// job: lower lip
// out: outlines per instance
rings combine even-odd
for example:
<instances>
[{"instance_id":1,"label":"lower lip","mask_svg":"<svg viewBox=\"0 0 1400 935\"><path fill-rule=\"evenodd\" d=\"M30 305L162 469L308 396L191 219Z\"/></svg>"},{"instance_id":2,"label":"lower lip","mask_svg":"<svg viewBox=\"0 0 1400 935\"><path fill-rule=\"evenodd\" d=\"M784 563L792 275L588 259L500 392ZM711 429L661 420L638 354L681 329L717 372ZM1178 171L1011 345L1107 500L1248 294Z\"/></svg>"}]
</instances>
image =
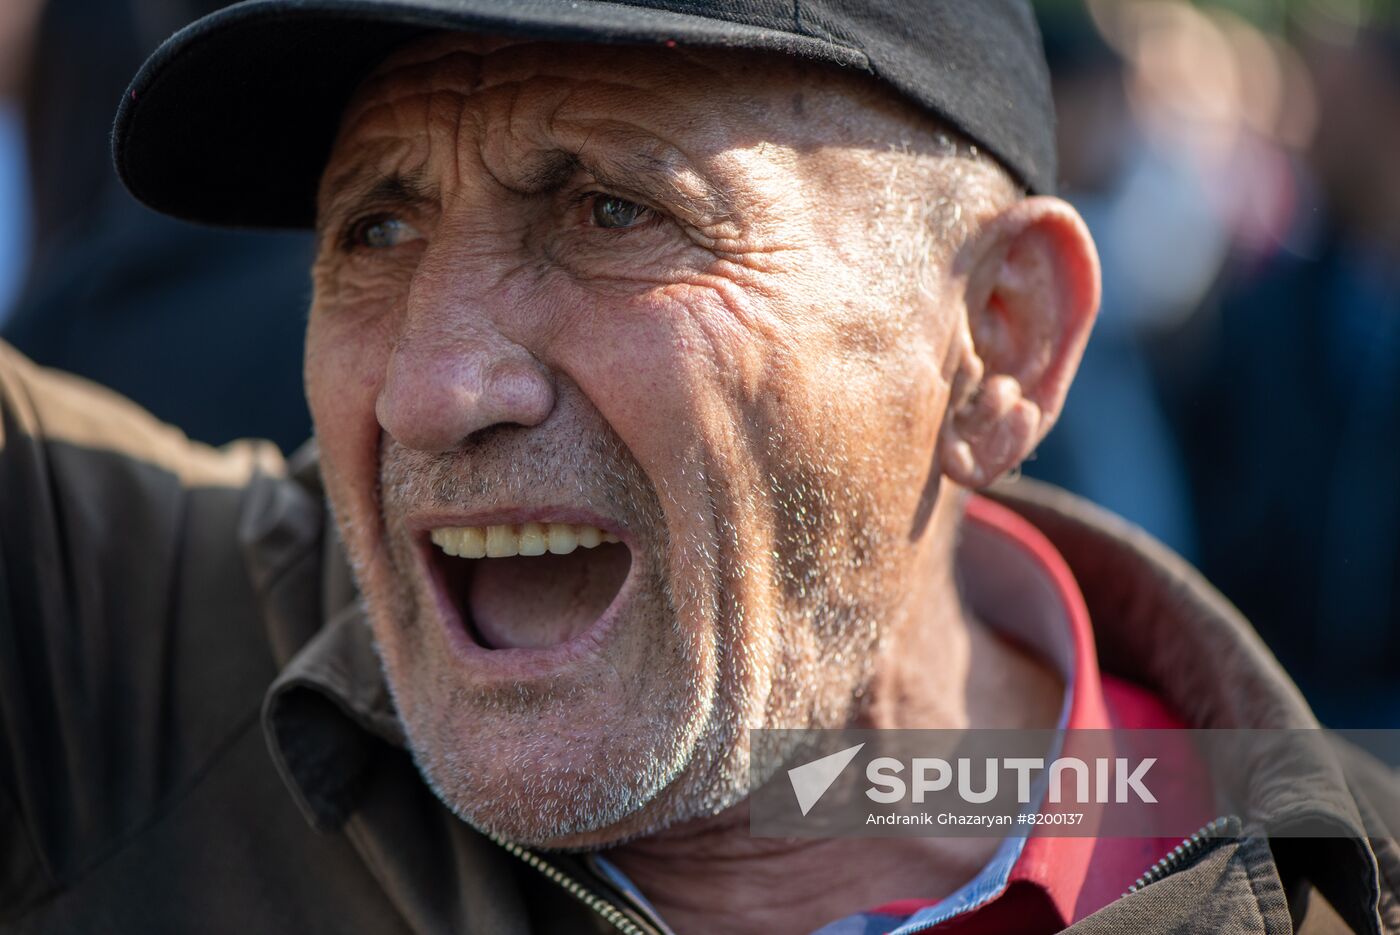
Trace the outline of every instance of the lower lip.
<instances>
[{"instance_id":1,"label":"lower lip","mask_svg":"<svg viewBox=\"0 0 1400 935\"><path fill-rule=\"evenodd\" d=\"M511 648L489 649L478 644L473 638L459 608L449 599L445 583L441 580L430 550L436 547L423 541L420 545L420 560L428 571L426 576L435 601L450 649L459 662L494 680L517 681L557 674L599 657L608 638L614 629L633 588L636 571L635 553L628 544L630 563L626 577L618 591L600 616L583 632L559 644L541 648Z\"/></svg>"}]
</instances>

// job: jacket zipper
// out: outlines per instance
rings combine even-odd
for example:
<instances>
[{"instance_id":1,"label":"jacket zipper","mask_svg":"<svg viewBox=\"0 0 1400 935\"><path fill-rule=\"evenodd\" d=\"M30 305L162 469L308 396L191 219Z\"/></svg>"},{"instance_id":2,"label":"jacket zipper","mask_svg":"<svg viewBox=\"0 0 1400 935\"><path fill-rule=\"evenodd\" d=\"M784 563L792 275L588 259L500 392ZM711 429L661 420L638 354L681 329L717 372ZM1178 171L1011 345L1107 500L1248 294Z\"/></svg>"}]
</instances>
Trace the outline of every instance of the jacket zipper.
<instances>
[{"instance_id":1,"label":"jacket zipper","mask_svg":"<svg viewBox=\"0 0 1400 935\"><path fill-rule=\"evenodd\" d=\"M617 906L530 850L508 841L494 834L487 834L491 840L559 886L625 935L649 935L647 930L636 924Z\"/></svg>"},{"instance_id":2,"label":"jacket zipper","mask_svg":"<svg viewBox=\"0 0 1400 935\"><path fill-rule=\"evenodd\" d=\"M617 906L533 852L493 834L487 834L491 840L559 886L625 935L647 935L646 930L636 924ZM1216 818L1185 839L1170 852L1147 869L1124 893L1125 897L1176 872L1220 839L1238 837L1241 829L1240 819L1232 814Z\"/></svg>"},{"instance_id":3,"label":"jacket zipper","mask_svg":"<svg viewBox=\"0 0 1400 935\"><path fill-rule=\"evenodd\" d=\"M1135 893L1147 886L1164 878L1180 869L1215 843L1220 839L1238 837L1241 830L1241 822L1237 816L1229 815L1216 818L1185 839L1170 852L1147 869L1128 889L1123 896Z\"/></svg>"}]
</instances>

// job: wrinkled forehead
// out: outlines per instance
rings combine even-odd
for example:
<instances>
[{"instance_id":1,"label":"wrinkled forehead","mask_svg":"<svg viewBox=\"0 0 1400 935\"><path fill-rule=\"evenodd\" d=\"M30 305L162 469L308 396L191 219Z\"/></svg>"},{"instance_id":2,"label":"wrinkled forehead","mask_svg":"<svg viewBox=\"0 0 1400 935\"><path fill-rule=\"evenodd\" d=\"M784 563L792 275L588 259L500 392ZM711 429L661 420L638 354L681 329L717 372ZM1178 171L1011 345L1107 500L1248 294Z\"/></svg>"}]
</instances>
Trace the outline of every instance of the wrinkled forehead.
<instances>
[{"instance_id":1,"label":"wrinkled forehead","mask_svg":"<svg viewBox=\"0 0 1400 935\"><path fill-rule=\"evenodd\" d=\"M867 76L777 53L719 49L563 43L448 33L423 37L395 50L359 85L342 115L334 157L370 137L426 131L490 96L497 104L490 113L495 119L570 117L655 134L680 147L703 138L735 145L761 140L792 146L837 146L858 141L865 145L887 135L891 119L908 125L921 120L908 105Z\"/></svg>"},{"instance_id":2,"label":"wrinkled forehead","mask_svg":"<svg viewBox=\"0 0 1400 935\"><path fill-rule=\"evenodd\" d=\"M449 90L468 93L538 78L583 84L615 84L620 87L690 89L695 96L755 93L766 83L785 86L804 82L814 90L839 83L839 72L792 57L769 52L583 43L566 43L442 32L419 39L396 49L362 82L347 107L343 120L350 123L360 112L389 97L435 90Z\"/></svg>"}]
</instances>

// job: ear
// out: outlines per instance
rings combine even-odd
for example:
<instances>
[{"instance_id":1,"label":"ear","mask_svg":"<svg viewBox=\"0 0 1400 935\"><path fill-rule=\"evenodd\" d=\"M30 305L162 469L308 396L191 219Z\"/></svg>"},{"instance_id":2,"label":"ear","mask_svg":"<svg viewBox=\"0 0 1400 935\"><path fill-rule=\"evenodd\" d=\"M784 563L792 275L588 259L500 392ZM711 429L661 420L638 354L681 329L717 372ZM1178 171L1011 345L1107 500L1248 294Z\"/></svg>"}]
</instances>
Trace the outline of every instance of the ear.
<instances>
[{"instance_id":1,"label":"ear","mask_svg":"<svg viewBox=\"0 0 1400 935\"><path fill-rule=\"evenodd\" d=\"M950 347L947 368L951 373L951 393L940 436L940 466L949 479L963 487L981 488L1021 463L1044 437L1057 418L1087 342L1099 302L1100 278L1097 253L1084 221L1070 205L1057 198L1033 197L1017 202L992 219L959 263L965 284L965 315Z\"/></svg>"}]
</instances>

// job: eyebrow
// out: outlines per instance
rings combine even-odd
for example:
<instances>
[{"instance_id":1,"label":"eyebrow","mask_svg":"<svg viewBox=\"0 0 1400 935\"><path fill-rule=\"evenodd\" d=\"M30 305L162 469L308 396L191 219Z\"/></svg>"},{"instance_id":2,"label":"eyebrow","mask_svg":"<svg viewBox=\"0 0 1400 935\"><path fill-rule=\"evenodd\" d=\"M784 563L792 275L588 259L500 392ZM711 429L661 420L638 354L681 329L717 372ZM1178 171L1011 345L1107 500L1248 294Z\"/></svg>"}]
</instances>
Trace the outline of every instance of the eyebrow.
<instances>
[{"instance_id":1,"label":"eyebrow","mask_svg":"<svg viewBox=\"0 0 1400 935\"><path fill-rule=\"evenodd\" d=\"M599 185L617 194L656 198L675 208L689 220L717 221L729 218L734 210L732 199L721 189L679 161L641 152L596 150L587 153L556 150L548 153L521 175L519 185L511 188L521 194L537 194L558 190L580 171L590 175Z\"/></svg>"},{"instance_id":2,"label":"eyebrow","mask_svg":"<svg viewBox=\"0 0 1400 935\"><path fill-rule=\"evenodd\" d=\"M728 194L696 172L665 158L640 152L592 152L585 154L553 149L530 166L508 190L521 195L535 195L555 192L581 171L593 177L599 185L618 194L657 199L676 209L686 220L713 222L731 218L734 206ZM375 206L397 205L422 206L437 203L440 194L436 186L426 181L423 172L379 172L370 164L360 164L328 182L325 190L334 193L323 224L329 228L337 219L356 216Z\"/></svg>"},{"instance_id":3,"label":"eyebrow","mask_svg":"<svg viewBox=\"0 0 1400 935\"><path fill-rule=\"evenodd\" d=\"M616 155L603 155L584 166L602 185L627 191L641 188L643 192L654 193L697 221L716 222L730 219L735 211L734 202L728 193L695 170L667 159L643 153L625 153Z\"/></svg>"},{"instance_id":4,"label":"eyebrow","mask_svg":"<svg viewBox=\"0 0 1400 935\"><path fill-rule=\"evenodd\" d=\"M333 210L328 211L318 226L318 233L324 233L323 228L336 219L355 216L374 206L400 205L421 206L435 203L438 198L437 188L426 181L421 172L394 172L386 174L374 169L372 165L363 163L350 169L327 184L326 190L334 193L332 200Z\"/></svg>"}]
</instances>

